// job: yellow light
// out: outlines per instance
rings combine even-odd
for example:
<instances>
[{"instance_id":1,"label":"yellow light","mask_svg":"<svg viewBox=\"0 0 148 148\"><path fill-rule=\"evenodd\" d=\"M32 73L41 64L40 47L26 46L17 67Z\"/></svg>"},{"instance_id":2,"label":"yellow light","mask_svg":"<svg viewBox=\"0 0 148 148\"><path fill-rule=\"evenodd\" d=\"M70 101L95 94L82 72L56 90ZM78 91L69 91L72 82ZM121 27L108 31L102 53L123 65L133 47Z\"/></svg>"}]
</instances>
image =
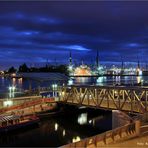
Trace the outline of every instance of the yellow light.
<instances>
[{"instance_id":1,"label":"yellow light","mask_svg":"<svg viewBox=\"0 0 148 148\"><path fill-rule=\"evenodd\" d=\"M58 129L58 125L59 124L55 123L55 131L59 130Z\"/></svg>"},{"instance_id":2,"label":"yellow light","mask_svg":"<svg viewBox=\"0 0 148 148\"><path fill-rule=\"evenodd\" d=\"M75 139L75 136L72 140L73 143L76 142L80 141L81 139L78 135Z\"/></svg>"},{"instance_id":3,"label":"yellow light","mask_svg":"<svg viewBox=\"0 0 148 148\"><path fill-rule=\"evenodd\" d=\"M5 107L13 105L13 101L12 100L8 100L3 102L3 106Z\"/></svg>"}]
</instances>

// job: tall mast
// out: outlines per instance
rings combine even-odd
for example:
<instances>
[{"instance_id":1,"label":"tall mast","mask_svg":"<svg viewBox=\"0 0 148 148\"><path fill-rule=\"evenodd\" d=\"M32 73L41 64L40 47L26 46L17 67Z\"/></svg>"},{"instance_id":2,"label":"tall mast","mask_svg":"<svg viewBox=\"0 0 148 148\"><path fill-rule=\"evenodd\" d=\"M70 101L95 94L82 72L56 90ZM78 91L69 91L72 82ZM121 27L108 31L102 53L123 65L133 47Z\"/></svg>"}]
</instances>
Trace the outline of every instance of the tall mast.
<instances>
[{"instance_id":1,"label":"tall mast","mask_svg":"<svg viewBox=\"0 0 148 148\"><path fill-rule=\"evenodd\" d=\"M97 50L96 63L97 68L99 65L99 57L98 50Z\"/></svg>"},{"instance_id":2,"label":"tall mast","mask_svg":"<svg viewBox=\"0 0 148 148\"><path fill-rule=\"evenodd\" d=\"M69 59L69 65L72 65L72 57L71 52L70 50Z\"/></svg>"}]
</instances>

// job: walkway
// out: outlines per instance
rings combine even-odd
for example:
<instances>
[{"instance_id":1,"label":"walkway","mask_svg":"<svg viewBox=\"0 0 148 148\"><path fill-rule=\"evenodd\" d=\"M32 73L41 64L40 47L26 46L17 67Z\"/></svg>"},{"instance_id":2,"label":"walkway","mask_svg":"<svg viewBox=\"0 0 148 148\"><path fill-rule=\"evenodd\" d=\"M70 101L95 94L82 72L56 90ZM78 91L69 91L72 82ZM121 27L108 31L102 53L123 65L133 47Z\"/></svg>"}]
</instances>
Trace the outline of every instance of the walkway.
<instances>
[{"instance_id":1,"label":"walkway","mask_svg":"<svg viewBox=\"0 0 148 148\"><path fill-rule=\"evenodd\" d=\"M133 147L133 148L137 147L137 148L141 147L142 148L148 148L148 135L140 137L138 137L124 141L122 141L119 143L117 143L105 146L103 147L107 147L120 148L122 147L127 148Z\"/></svg>"},{"instance_id":2,"label":"walkway","mask_svg":"<svg viewBox=\"0 0 148 148\"><path fill-rule=\"evenodd\" d=\"M71 86L71 88L69 87L65 87L61 92L60 101L63 101L63 103L69 103L81 106L85 106L84 105L93 107L98 108L103 108L112 110L115 109L123 111L127 111L140 113L144 113L148 111L148 88L144 87L128 87L120 86L116 87L112 86Z\"/></svg>"}]
</instances>

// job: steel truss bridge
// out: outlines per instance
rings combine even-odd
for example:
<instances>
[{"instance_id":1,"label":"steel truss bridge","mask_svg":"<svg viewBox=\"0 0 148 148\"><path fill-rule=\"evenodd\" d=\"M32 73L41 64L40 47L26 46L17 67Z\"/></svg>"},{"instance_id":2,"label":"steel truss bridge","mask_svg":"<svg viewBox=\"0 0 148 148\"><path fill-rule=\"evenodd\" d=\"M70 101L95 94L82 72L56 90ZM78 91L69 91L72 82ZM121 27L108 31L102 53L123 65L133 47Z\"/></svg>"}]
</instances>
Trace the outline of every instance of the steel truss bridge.
<instances>
[{"instance_id":1,"label":"steel truss bridge","mask_svg":"<svg viewBox=\"0 0 148 148\"><path fill-rule=\"evenodd\" d=\"M67 87L63 87L60 93L60 101L64 103L72 104L82 106L88 106L97 108L113 110L117 110L126 111L134 113L146 113L148 110L148 87L140 87L134 86L136 87L124 86L78 86L74 85L74 86Z\"/></svg>"}]
</instances>

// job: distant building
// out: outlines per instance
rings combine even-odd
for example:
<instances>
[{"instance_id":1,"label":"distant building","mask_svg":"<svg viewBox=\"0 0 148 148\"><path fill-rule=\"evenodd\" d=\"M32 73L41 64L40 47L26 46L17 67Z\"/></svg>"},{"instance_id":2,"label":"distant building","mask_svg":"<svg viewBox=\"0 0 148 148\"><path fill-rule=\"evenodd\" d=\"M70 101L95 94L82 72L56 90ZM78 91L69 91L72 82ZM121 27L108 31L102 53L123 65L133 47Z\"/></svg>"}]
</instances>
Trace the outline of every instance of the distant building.
<instances>
[{"instance_id":1,"label":"distant building","mask_svg":"<svg viewBox=\"0 0 148 148\"><path fill-rule=\"evenodd\" d=\"M68 67L69 75L74 76L90 76L97 75L101 75L105 74L105 72L104 67L99 64L99 55L97 50L96 60L95 58L95 64L93 66L89 66L85 64L82 62L82 64L77 66L75 66L72 62L72 55L70 50L69 59L69 63Z\"/></svg>"},{"instance_id":2,"label":"distant building","mask_svg":"<svg viewBox=\"0 0 148 148\"><path fill-rule=\"evenodd\" d=\"M139 75L137 76L142 75L142 71L140 67L140 63L138 59L137 65L136 74Z\"/></svg>"},{"instance_id":3,"label":"distant building","mask_svg":"<svg viewBox=\"0 0 148 148\"><path fill-rule=\"evenodd\" d=\"M74 76L91 76L92 75L92 71L91 71L90 67L89 67L86 65L83 64L81 65L80 66L75 68L74 71Z\"/></svg>"},{"instance_id":4,"label":"distant building","mask_svg":"<svg viewBox=\"0 0 148 148\"><path fill-rule=\"evenodd\" d=\"M123 60L120 62L122 62L120 67L118 67L114 65L113 65L109 68L108 69L104 66L100 64L99 59L99 54L97 49L97 53L94 61L95 61L93 65L87 65L82 62L82 64L77 65L73 63L71 51L70 50L69 58L69 62L68 67L69 75L72 76L90 76L107 75L105 74L110 75L120 75L118 76L125 75L135 75L139 76L145 74L143 75L148 75L148 70L145 70L140 67L140 64L139 59L137 63L137 68L132 66L133 65L128 66L124 64Z\"/></svg>"}]
</instances>

